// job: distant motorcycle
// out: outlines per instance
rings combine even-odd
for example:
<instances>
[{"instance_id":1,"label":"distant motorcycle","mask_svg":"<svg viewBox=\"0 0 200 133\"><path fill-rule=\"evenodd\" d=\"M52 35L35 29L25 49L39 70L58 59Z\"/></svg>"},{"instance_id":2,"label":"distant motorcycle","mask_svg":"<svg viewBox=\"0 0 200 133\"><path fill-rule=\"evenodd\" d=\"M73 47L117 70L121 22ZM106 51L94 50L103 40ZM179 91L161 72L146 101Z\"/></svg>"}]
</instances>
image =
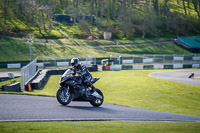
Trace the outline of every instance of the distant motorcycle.
<instances>
[{"instance_id":1,"label":"distant motorcycle","mask_svg":"<svg viewBox=\"0 0 200 133\"><path fill-rule=\"evenodd\" d=\"M91 89L87 88L87 86L82 84L82 77L80 76L75 76L71 75L74 73L71 69L67 69L61 78L59 82L60 83L60 87L57 92L57 94L56 96L59 103L63 105L67 105L72 101L82 101L91 102L89 103L96 107L97 107L101 106L104 100L104 97L102 92L100 92L102 91L98 89L97 88L95 92L91 94ZM100 78L92 78L91 83L94 84Z\"/></svg>"}]
</instances>

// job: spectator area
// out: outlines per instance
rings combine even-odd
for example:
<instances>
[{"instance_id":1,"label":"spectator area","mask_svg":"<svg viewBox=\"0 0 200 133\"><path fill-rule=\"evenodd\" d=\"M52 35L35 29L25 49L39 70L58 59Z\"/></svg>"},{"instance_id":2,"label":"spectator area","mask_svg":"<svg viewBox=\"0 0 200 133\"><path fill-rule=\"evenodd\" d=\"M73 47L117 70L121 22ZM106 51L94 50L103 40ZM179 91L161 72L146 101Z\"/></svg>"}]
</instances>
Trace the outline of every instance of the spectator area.
<instances>
[{"instance_id":1,"label":"spectator area","mask_svg":"<svg viewBox=\"0 0 200 133\"><path fill-rule=\"evenodd\" d=\"M195 36L191 37L178 37L178 39L175 39L175 43L193 52L200 52L200 36Z\"/></svg>"}]
</instances>

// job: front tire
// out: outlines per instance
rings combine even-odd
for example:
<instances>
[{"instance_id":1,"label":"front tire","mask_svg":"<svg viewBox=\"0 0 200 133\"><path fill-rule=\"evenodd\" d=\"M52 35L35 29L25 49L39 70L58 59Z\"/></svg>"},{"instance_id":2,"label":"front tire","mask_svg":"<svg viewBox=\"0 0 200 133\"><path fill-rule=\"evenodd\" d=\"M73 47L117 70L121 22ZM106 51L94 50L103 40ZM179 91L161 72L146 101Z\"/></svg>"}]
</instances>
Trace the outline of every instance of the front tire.
<instances>
[{"instance_id":1,"label":"front tire","mask_svg":"<svg viewBox=\"0 0 200 133\"><path fill-rule=\"evenodd\" d=\"M57 92L56 96L59 103L63 105L68 105L72 100L72 94L68 91L65 95L64 93L64 89L61 87L60 87Z\"/></svg>"},{"instance_id":2,"label":"front tire","mask_svg":"<svg viewBox=\"0 0 200 133\"><path fill-rule=\"evenodd\" d=\"M103 99L97 99L97 98L93 100L89 101L91 102L89 103L95 107L98 107L102 105L104 100L104 97L102 92L100 91L102 90L96 89L96 92L103 97L101 98Z\"/></svg>"}]
</instances>

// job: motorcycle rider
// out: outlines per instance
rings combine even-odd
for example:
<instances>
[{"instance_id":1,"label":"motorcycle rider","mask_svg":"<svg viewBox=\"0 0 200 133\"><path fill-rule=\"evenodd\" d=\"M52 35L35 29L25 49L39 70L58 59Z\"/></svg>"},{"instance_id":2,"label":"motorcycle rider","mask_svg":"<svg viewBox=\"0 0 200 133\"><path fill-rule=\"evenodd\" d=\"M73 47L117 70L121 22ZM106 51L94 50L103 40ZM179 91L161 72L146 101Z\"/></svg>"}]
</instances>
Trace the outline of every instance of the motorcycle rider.
<instances>
[{"instance_id":1,"label":"motorcycle rider","mask_svg":"<svg viewBox=\"0 0 200 133\"><path fill-rule=\"evenodd\" d=\"M81 63L79 63L79 59L77 58L72 58L71 60L72 70L74 71L73 75L75 76L77 72L79 75L80 77L81 75L83 82L83 84L86 85L86 86L91 88L91 90L90 94L94 93L96 89L91 82L92 78L92 76L90 72L89 71L86 66Z\"/></svg>"}]
</instances>

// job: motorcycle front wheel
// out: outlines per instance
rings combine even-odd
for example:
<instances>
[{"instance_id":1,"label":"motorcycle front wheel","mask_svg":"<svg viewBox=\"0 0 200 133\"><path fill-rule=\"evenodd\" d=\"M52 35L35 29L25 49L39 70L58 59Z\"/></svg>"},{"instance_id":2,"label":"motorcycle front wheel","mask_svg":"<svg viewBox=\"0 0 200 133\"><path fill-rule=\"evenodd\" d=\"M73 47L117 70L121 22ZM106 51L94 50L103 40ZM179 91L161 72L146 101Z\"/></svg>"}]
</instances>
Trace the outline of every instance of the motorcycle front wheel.
<instances>
[{"instance_id":1,"label":"motorcycle front wheel","mask_svg":"<svg viewBox=\"0 0 200 133\"><path fill-rule=\"evenodd\" d=\"M90 101L90 104L94 106L94 107L98 107L102 105L104 100L104 97L102 92L100 91L102 90L96 89L96 92L103 97L101 98L103 99L99 99L95 98L95 99Z\"/></svg>"},{"instance_id":2,"label":"motorcycle front wheel","mask_svg":"<svg viewBox=\"0 0 200 133\"><path fill-rule=\"evenodd\" d=\"M63 105L68 105L72 100L72 95L68 90L65 95L64 93L64 89L61 87L60 87L57 92L56 96L59 103Z\"/></svg>"}]
</instances>

